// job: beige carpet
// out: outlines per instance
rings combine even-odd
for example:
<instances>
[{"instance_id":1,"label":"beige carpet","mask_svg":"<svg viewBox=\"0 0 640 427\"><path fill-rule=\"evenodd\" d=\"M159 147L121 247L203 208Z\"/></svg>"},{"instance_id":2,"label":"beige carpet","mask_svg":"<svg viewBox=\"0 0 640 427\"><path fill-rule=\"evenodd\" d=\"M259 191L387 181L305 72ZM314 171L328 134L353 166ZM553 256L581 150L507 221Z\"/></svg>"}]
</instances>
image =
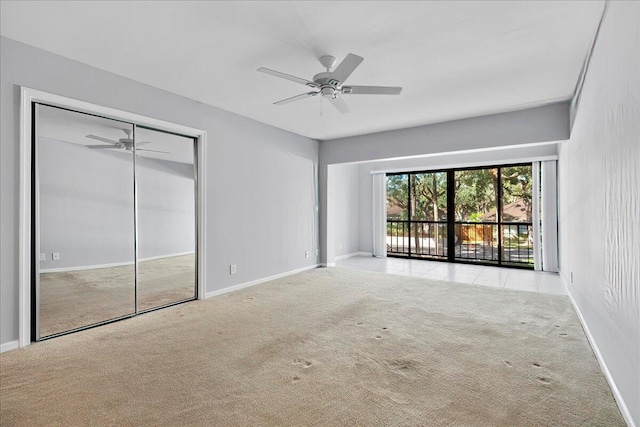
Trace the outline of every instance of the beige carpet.
<instances>
[{"instance_id":1,"label":"beige carpet","mask_svg":"<svg viewBox=\"0 0 640 427\"><path fill-rule=\"evenodd\" d=\"M75 425L342 426L623 426L623 421L567 297L515 291L334 268L313 270L203 301L192 302L90 330L58 338L0 355L1 425Z\"/></svg>"},{"instance_id":2,"label":"beige carpet","mask_svg":"<svg viewBox=\"0 0 640 427\"><path fill-rule=\"evenodd\" d=\"M113 267L65 272L43 273L40 277L41 300L40 311L41 336L46 336L132 314L135 310L135 266L119 266ZM139 307L140 311L195 297L195 255L191 254L139 262Z\"/></svg>"}]
</instances>

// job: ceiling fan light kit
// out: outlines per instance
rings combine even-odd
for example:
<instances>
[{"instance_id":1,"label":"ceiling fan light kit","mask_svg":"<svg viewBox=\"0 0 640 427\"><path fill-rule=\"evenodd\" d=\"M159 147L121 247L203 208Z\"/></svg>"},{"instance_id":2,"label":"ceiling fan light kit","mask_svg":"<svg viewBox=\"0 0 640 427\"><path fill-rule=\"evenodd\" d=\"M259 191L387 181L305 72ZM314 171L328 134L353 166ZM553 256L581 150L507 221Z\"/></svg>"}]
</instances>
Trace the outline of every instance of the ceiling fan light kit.
<instances>
[{"instance_id":1,"label":"ceiling fan light kit","mask_svg":"<svg viewBox=\"0 0 640 427\"><path fill-rule=\"evenodd\" d=\"M274 105L283 105L303 99L319 95L330 101L333 106L341 113L346 113L350 110L340 95L350 94L359 95L399 95L403 87L374 86L344 86L344 83L347 79L360 64L365 59L350 52L345 59L331 72L336 62L336 58L332 56L323 56L319 58L320 63L327 71L315 75L312 80L308 80L277 71L262 67L257 70L264 73L308 86L318 90L313 92L309 92L275 102Z\"/></svg>"}]
</instances>

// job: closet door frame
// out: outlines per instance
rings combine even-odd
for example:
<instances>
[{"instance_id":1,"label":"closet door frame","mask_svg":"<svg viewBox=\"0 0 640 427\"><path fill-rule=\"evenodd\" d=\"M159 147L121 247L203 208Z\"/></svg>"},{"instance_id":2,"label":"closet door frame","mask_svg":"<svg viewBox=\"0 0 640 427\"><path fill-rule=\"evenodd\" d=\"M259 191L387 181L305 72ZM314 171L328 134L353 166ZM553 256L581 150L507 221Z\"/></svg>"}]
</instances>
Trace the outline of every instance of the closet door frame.
<instances>
[{"instance_id":1,"label":"closet door frame","mask_svg":"<svg viewBox=\"0 0 640 427\"><path fill-rule=\"evenodd\" d=\"M37 248L37 236L32 236L32 229L37 213L32 205L32 187L37 182L32 178L36 171L32 152L34 133L34 104L42 104L127 122L146 127L194 138L196 142L196 242L196 299L205 299L206 267L205 263L206 255L205 232L206 204L205 196L206 170L205 156L206 144L206 131L94 104L21 86L20 142L19 187L19 261L19 306L18 310L19 336L19 348L32 344L32 314L36 304L32 305L32 281L38 273L34 259Z\"/></svg>"}]
</instances>

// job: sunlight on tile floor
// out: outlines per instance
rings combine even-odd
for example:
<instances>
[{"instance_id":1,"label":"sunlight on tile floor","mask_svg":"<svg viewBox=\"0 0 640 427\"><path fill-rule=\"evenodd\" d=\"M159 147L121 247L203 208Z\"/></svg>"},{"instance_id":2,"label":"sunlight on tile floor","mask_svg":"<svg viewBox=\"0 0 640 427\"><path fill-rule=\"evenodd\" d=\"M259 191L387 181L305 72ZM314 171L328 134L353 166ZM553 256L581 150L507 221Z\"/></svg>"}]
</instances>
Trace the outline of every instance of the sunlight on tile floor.
<instances>
[{"instance_id":1,"label":"sunlight on tile floor","mask_svg":"<svg viewBox=\"0 0 640 427\"><path fill-rule=\"evenodd\" d=\"M395 258L377 258L369 256L355 256L335 262L337 267L380 272L391 274L413 276L439 280L443 280L517 290L562 295L566 295L566 291L558 274L554 273L499 267L449 263L436 261L414 260Z\"/></svg>"}]
</instances>

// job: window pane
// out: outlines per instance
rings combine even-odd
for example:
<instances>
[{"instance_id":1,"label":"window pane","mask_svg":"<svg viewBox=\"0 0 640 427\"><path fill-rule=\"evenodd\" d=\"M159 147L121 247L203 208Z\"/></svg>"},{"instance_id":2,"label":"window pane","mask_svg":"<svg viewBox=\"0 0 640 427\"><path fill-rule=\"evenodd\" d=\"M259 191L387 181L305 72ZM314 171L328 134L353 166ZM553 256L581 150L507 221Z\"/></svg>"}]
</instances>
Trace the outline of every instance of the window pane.
<instances>
[{"instance_id":1,"label":"window pane","mask_svg":"<svg viewBox=\"0 0 640 427\"><path fill-rule=\"evenodd\" d=\"M408 220L408 205L409 197L408 190L409 176L406 174L398 175L387 175L387 233L386 240L388 253L403 254L408 254L409 250L409 225L406 221Z\"/></svg>"},{"instance_id":2,"label":"window pane","mask_svg":"<svg viewBox=\"0 0 640 427\"><path fill-rule=\"evenodd\" d=\"M411 191L412 195L411 200L412 220L438 221L446 221L447 217L447 212L446 208L447 202L447 179L446 172L437 172L433 173L419 173L411 175Z\"/></svg>"},{"instance_id":3,"label":"window pane","mask_svg":"<svg viewBox=\"0 0 640 427\"><path fill-rule=\"evenodd\" d=\"M498 168L490 169L479 169L455 171L455 213L456 221L465 222L497 222L497 186Z\"/></svg>"},{"instance_id":4,"label":"window pane","mask_svg":"<svg viewBox=\"0 0 640 427\"><path fill-rule=\"evenodd\" d=\"M530 165L524 166L519 166L505 167L501 168L502 194L502 222L532 222L532 169Z\"/></svg>"},{"instance_id":5,"label":"window pane","mask_svg":"<svg viewBox=\"0 0 640 427\"><path fill-rule=\"evenodd\" d=\"M407 173L402 175L391 175L387 176L387 219L400 220L408 220L408 177Z\"/></svg>"}]
</instances>

